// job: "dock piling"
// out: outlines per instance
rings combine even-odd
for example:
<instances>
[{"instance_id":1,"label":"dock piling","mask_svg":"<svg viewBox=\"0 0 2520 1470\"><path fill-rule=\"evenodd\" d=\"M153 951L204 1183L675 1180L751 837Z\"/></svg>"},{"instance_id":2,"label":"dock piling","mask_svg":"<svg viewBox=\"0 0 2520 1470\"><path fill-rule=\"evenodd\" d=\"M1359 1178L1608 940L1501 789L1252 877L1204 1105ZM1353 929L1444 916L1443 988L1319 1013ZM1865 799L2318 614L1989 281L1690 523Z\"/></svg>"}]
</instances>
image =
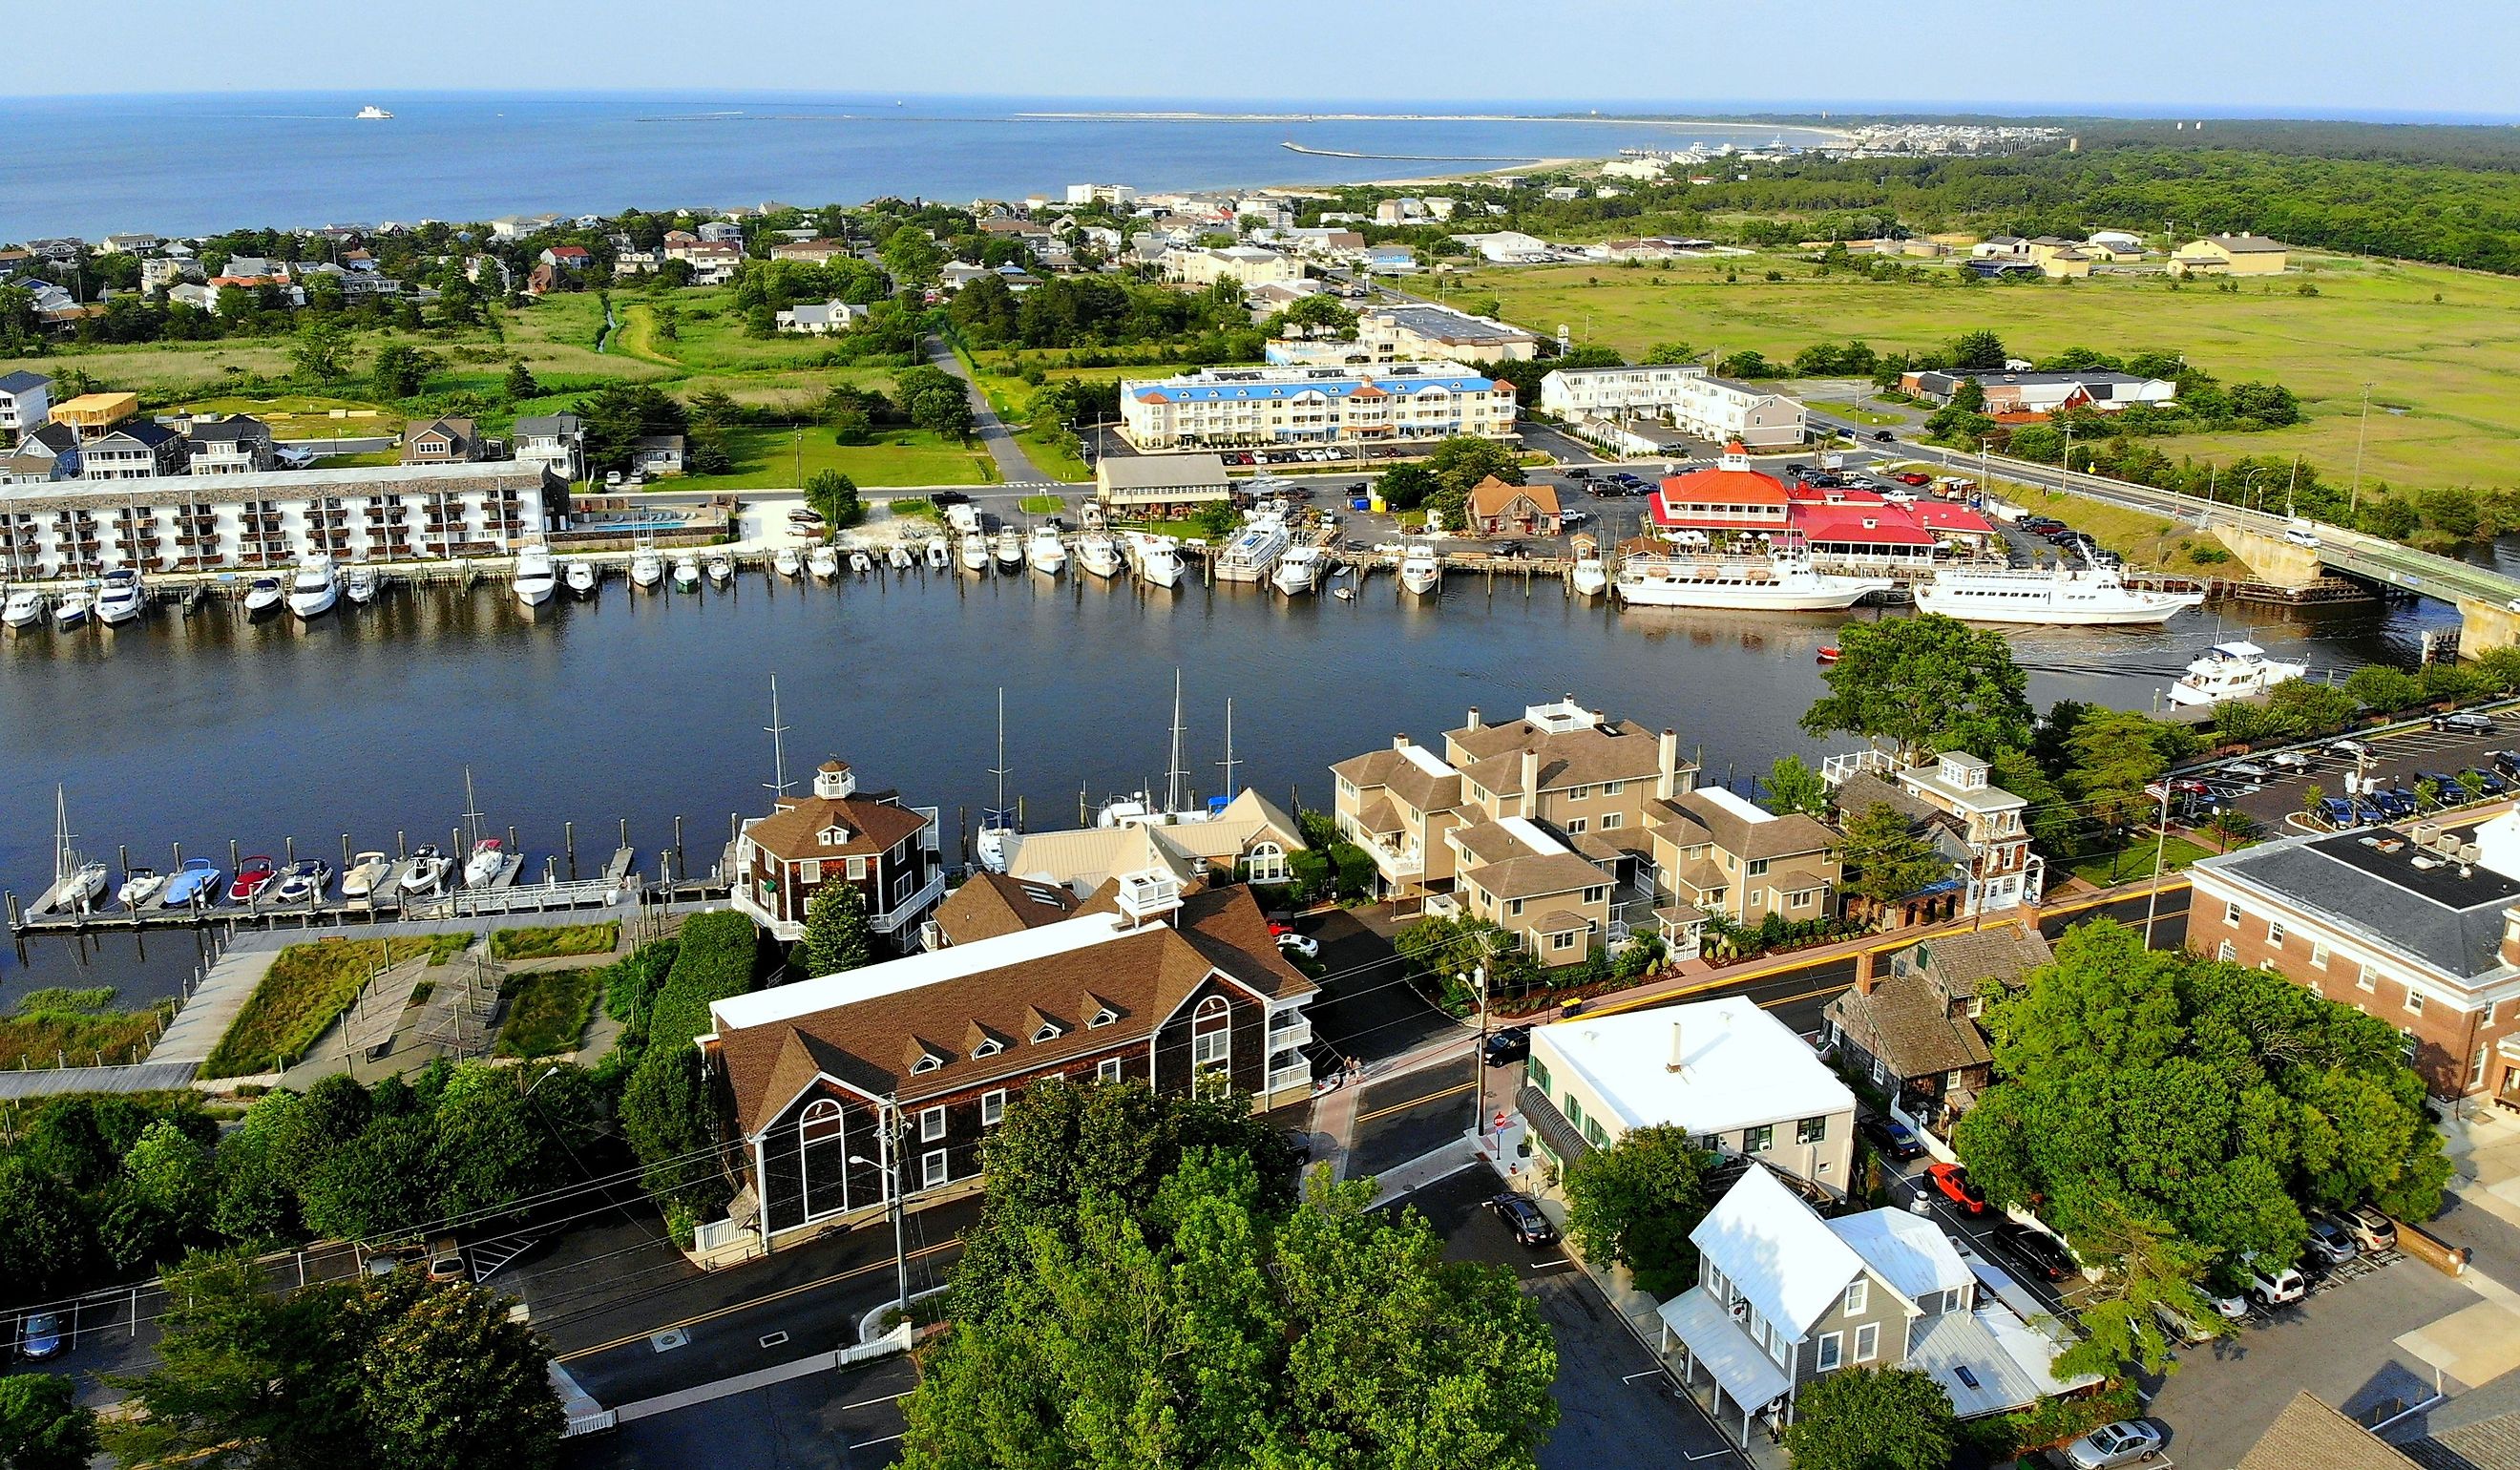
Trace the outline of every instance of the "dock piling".
<instances>
[{"instance_id":1,"label":"dock piling","mask_svg":"<svg viewBox=\"0 0 2520 1470\"><path fill-rule=\"evenodd\" d=\"M284 866L294 865L293 835L284 836Z\"/></svg>"},{"instance_id":2,"label":"dock piling","mask_svg":"<svg viewBox=\"0 0 2520 1470\"><path fill-rule=\"evenodd\" d=\"M234 875L241 864L239 842L235 839L230 839L230 859L227 870Z\"/></svg>"},{"instance_id":3,"label":"dock piling","mask_svg":"<svg viewBox=\"0 0 2520 1470\"><path fill-rule=\"evenodd\" d=\"M576 881L578 877L577 863L574 840L573 821L565 821L563 824L564 847L571 882Z\"/></svg>"},{"instance_id":4,"label":"dock piling","mask_svg":"<svg viewBox=\"0 0 2520 1470\"><path fill-rule=\"evenodd\" d=\"M684 856L683 824L682 817L678 814L674 819L672 851L673 867L676 870L689 871Z\"/></svg>"}]
</instances>

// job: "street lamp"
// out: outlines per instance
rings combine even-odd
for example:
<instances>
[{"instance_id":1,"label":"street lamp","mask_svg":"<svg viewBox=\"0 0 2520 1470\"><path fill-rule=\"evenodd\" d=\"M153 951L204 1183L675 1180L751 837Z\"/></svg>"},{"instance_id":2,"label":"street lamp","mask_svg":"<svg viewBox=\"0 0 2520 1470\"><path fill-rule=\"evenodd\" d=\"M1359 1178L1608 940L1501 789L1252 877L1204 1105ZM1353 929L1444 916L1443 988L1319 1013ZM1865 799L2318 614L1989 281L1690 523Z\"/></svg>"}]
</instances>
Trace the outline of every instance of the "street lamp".
<instances>
[{"instance_id":1,"label":"street lamp","mask_svg":"<svg viewBox=\"0 0 2520 1470\"><path fill-rule=\"evenodd\" d=\"M2266 467L2251 467L2244 477L2242 494L2239 501L2243 507L2251 507L2251 498L2257 478L2261 474L2266 472Z\"/></svg>"},{"instance_id":2,"label":"street lamp","mask_svg":"<svg viewBox=\"0 0 2520 1470\"><path fill-rule=\"evenodd\" d=\"M888 1109L886 1116L891 1118L894 1136L887 1159L880 1160L853 1154L847 1156L846 1163L868 1165L883 1171L887 1201L895 1237L895 1244L898 1308L906 1321L908 1314L908 1295L904 1234L904 1216L900 1186L899 1155L901 1151L897 1114Z\"/></svg>"}]
</instances>

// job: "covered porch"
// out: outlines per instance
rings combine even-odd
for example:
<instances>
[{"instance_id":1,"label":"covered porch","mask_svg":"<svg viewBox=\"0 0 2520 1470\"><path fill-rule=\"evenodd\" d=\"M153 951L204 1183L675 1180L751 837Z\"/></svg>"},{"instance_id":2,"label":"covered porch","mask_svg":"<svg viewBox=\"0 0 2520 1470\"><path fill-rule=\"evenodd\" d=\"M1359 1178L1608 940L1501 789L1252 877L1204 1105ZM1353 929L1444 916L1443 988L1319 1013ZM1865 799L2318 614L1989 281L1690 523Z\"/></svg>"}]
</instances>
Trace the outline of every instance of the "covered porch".
<instances>
[{"instance_id":1,"label":"covered porch","mask_svg":"<svg viewBox=\"0 0 2520 1470\"><path fill-rule=\"evenodd\" d=\"M1661 1305L1661 1352L1678 1359L1683 1385L1695 1398L1700 1390L1696 1372L1703 1366L1716 1397L1708 1411L1722 1425L1738 1416L1738 1444L1746 1450L1753 1421L1763 1414L1789 1416L1792 1382L1787 1372L1756 1345L1721 1302L1698 1285Z\"/></svg>"}]
</instances>

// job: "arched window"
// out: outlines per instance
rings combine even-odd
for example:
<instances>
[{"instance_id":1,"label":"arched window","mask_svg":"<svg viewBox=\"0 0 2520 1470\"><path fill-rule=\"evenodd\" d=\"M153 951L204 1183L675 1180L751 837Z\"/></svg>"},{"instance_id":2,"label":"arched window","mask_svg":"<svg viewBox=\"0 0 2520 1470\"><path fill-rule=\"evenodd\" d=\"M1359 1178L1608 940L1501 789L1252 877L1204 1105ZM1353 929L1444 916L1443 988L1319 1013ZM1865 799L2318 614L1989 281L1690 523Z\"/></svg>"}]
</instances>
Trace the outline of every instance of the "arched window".
<instances>
[{"instance_id":1,"label":"arched window","mask_svg":"<svg viewBox=\"0 0 2520 1470\"><path fill-rule=\"evenodd\" d=\"M1193 1012L1192 1025L1193 1083L1203 1083L1212 1076L1222 1080L1230 1070L1232 1007L1225 998L1213 995L1201 1001Z\"/></svg>"},{"instance_id":2,"label":"arched window","mask_svg":"<svg viewBox=\"0 0 2520 1470\"><path fill-rule=\"evenodd\" d=\"M845 1136L846 1122L840 1102L830 1098L820 1098L808 1104L797 1117L798 1171L803 1218L807 1221L847 1210L848 1205Z\"/></svg>"},{"instance_id":3,"label":"arched window","mask_svg":"<svg viewBox=\"0 0 2520 1470\"><path fill-rule=\"evenodd\" d=\"M825 1098L810 1103L800 1116L797 1125L800 1142L808 1144L840 1136L845 1128L841 1105L835 1100Z\"/></svg>"},{"instance_id":4,"label":"arched window","mask_svg":"<svg viewBox=\"0 0 2520 1470\"><path fill-rule=\"evenodd\" d=\"M1254 844L1249 853L1246 864L1250 881L1266 883L1282 882L1287 878L1287 864L1283 848L1276 842L1265 840Z\"/></svg>"}]
</instances>

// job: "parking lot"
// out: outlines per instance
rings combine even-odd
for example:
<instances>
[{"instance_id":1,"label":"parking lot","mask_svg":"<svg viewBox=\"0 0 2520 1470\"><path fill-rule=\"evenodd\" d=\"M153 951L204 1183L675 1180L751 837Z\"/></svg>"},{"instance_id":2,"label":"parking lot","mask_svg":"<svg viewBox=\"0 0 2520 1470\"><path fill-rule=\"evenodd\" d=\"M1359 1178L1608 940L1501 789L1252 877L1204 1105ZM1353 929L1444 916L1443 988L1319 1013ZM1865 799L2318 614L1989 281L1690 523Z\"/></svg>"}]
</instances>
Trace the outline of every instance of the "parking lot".
<instances>
[{"instance_id":1,"label":"parking lot","mask_svg":"<svg viewBox=\"0 0 2520 1470\"><path fill-rule=\"evenodd\" d=\"M2177 778L2201 784L2201 791L2176 789L2174 814L2200 821L2216 806L2234 808L2273 833L2331 828L2323 817L2314 829L2292 820L2304 814L2310 786L2328 798L2346 799L2349 778L2375 780L2382 795L2375 801L2357 799L2351 824L2413 820L2419 783L2433 777L2449 798L2463 795L2470 801L2504 796L2519 785L2520 753L2498 769L2494 756L2520 746L2520 723L2505 709L2482 712L2493 728L2475 734L2432 729L2428 724L2352 737L2368 751L2367 759L2326 740L2180 771ZM2492 776L2490 782L2469 779L2470 771Z\"/></svg>"}]
</instances>

